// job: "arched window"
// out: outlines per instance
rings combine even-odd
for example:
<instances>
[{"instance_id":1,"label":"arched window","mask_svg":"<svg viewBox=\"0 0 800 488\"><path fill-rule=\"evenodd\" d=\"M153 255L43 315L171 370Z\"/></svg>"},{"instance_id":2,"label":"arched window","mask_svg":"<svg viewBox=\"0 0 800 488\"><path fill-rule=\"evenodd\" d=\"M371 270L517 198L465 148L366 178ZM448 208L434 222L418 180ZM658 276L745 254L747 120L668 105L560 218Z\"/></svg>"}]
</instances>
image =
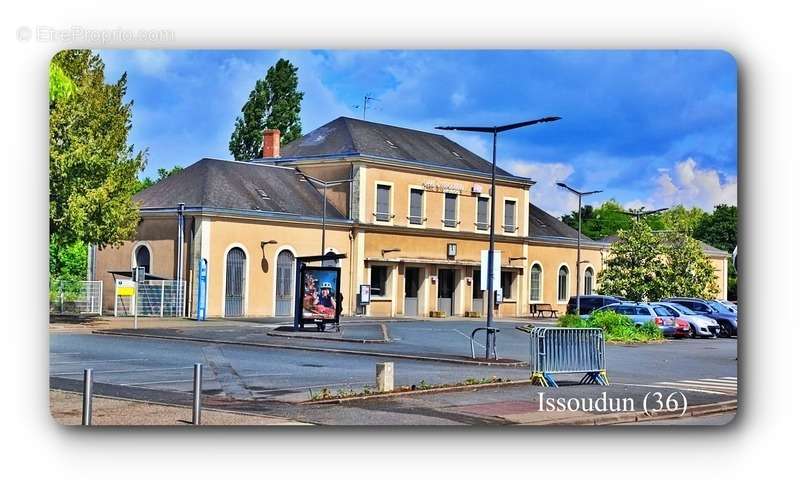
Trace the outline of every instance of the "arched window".
<instances>
[{"instance_id":1,"label":"arched window","mask_svg":"<svg viewBox=\"0 0 800 488\"><path fill-rule=\"evenodd\" d=\"M568 297L569 283L569 271L567 266L563 265L559 268L558 275L557 300L561 302L567 301Z\"/></svg>"},{"instance_id":2,"label":"arched window","mask_svg":"<svg viewBox=\"0 0 800 488\"><path fill-rule=\"evenodd\" d=\"M531 266L530 283L530 301L541 301L542 297L541 291L541 286L542 270L541 266L537 262Z\"/></svg>"},{"instance_id":3,"label":"arched window","mask_svg":"<svg viewBox=\"0 0 800 488\"><path fill-rule=\"evenodd\" d=\"M134 255L135 259L134 266L139 267L145 267L145 273L150 273L151 266L150 265L151 258L150 251L146 245L140 245L136 250Z\"/></svg>"},{"instance_id":4,"label":"arched window","mask_svg":"<svg viewBox=\"0 0 800 488\"><path fill-rule=\"evenodd\" d=\"M287 316L292 315L293 311L294 281L294 269L295 259L293 253L288 250L284 250L279 253L277 260L276 273L276 310L275 314L278 316Z\"/></svg>"},{"instance_id":5,"label":"arched window","mask_svg":"<svg viewBox=\"0 0 800 488\"><path fill-rule=\"evenodd\" d=\"M225 293L225 317L238 317L244 315L245 273L246 259L245 253L240 247L235 247L229 250L226 258Z\"/></svg>"},{"instance_id":6,"label":"arched window","mask_svg":"<svg viewBox=\"0 0 800 488\"><path fill-rule=\"evenodd\" d=\"M593 294L594 277L594 273L592 268L587 268L584 273L584 294L589 295Z\"/></svg>"}]
</instances>

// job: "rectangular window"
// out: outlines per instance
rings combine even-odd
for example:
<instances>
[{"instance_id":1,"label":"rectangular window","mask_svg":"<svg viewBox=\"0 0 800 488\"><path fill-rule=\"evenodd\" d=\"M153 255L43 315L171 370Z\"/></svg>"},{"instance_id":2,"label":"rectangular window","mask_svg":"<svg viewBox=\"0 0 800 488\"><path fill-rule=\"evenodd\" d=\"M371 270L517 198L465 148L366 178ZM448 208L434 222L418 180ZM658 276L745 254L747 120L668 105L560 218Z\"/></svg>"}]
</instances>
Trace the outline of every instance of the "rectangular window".
<instances>
[{"instance_id":1,"label":"rectangular window","mask_svg":"<svg viewBox=\"0 0 800 488\"><path fill-rule=\"evenodd\" d=\"M457 218L457 194L451 193L445 193L445 209L443 222L446 227L456 227L458 223Z\"/></svg>"},{"instance_id":2,"label":"rectangular window","mask_svg":"<svg viewBox=\"0 0 800 488\"><path fill-rule=\"evenodd\" d=\"M387 222L391 219L390 210L390 206L391 186L379 184L377 185L376 206L376 210L375 214L376 220L383 222Z\"/></svg>"},{"instance_id":3,"label":"rectangular window","mask_svg":"<svg viewBox=\"0 0 800 488\"><path fill-rule=\"evenodd\" d=\"M504 231L508 233L513 233L517 230L515 222L516 222L515 214L516 206L516 202L508 200L504 202Z\"/></svg>"},{"instance_id":4,"label":"rectangular window","mask_svg":"<svg viewBox=\"0 0 800 488\"><path fill-rule=\"evenodd\" d=\"M477 217L476 228L479 230L489 230L489 197L478 197L477 206Z\"/></svg>"},{"instance_id":5,"label":"rectangular window","mask_svg":"<svg viewBox=\"0 0 800 488\"><path fill-rule=\"evenodd\" d=\"M409 212L409 224L422 225L424 221L423 210L423 203L424 191L421 189L416 189L412 188L410 191Z\"/></svg>"},{"instance_id":6,"label":"rectangular window","mask_svg":"<svg viewBox=\"0 0 800 488\"><path fill-rule=\"evenodd\" d=\"M501 284L503 296L503 300L508 300L512 298L512 288L514 280L514 273L509 271L501 271Z\"/></svg>"},{"instance_id":7,"label":"rectangular window","mask_svg":"<svg viewBox=\"0 0 800 488\"><path fill-rule=\"evenodd\" d=\"M385 297L387 291L388 267L384 266L371 266L371 295L377 297Z\"/></svg>"}]
</instances>

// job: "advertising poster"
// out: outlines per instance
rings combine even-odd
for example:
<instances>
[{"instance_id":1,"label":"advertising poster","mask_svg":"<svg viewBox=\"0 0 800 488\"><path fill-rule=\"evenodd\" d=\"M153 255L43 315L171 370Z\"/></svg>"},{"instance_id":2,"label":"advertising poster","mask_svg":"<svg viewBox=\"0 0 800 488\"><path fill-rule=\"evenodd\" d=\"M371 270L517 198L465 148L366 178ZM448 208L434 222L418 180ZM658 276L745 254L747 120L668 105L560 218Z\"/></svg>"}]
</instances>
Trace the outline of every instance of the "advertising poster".
<instances>
[{"instance_id":1,"label":"advertising poster","mask_svg":"<svg viewBox=\"0 0 800 488\"><path fill-rule=\"evenodd\" d=\"M338 303L340 279L340 269L336 267L305 267L301 274L302 286L302 319L303 323L315 322L338 323L339 315L339 308Z\"/></svg>"}]
</instances>

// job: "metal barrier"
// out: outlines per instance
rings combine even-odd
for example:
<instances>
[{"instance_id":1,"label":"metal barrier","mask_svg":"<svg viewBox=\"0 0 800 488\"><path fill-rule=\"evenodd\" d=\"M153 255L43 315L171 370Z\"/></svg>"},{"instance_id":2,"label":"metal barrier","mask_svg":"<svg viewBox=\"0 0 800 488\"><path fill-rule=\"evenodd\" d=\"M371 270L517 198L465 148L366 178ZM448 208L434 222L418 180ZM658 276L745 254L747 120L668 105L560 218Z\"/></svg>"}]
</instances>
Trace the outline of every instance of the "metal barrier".
<instances>
[{"instance_id":1,"label":"metal barrier","mask_svg":"<svg viewBox=\"0 0 800 488\"><path fill-rule=\"evenodd\" d=\"M532 383L547 386L559 387L553 375L558 374L585 373L579 384L593 384L608 385L609 381L606 372L605 341L602 329L596 328L533 327L530 331L530 367Z\"/></svg>"},{"instance_id":2,"label":"metal barrier","mask_svg":"<svg viewBox=\"0 0 800 488\"><path fill-rule=\"evenodd\" d=\"M476 359L475 354L475 350L474 346L475 342L475 334L480 331L486 331L486 333L490 335L489 341L490 349L489 353L497 360L496 341L496 335L500 329L496 328L479 327L473 330L470 338L471 354L472 360ZM489 357L487 354L487 358Z\"/></svg>"},{"instance_id":3,"label":"metal barrier","mask_svg":"<svg viewBox=\"0 0 800 488\"><path fill-rule=\"evenodd\" d=\"M59 314L93 314L102 315L102 281L73 281L58 280L51 281L49 293L50 313Z\"/></svg>"},{"instance_id":4,"label":"metal barrier","mask_svg":"<svg viewBox=\"0 0 800 488\"><path fill-rule=\"evenodd\" d=\"M136 295L137 309L138 316L180 317L184 316L185 292L186 285L185 281L167 280L149 280L138 284ZM115 316L134 316L133 295L127 295L116 292L115 297L115 303L114 312Z\"/></svg>"}]
</instances>

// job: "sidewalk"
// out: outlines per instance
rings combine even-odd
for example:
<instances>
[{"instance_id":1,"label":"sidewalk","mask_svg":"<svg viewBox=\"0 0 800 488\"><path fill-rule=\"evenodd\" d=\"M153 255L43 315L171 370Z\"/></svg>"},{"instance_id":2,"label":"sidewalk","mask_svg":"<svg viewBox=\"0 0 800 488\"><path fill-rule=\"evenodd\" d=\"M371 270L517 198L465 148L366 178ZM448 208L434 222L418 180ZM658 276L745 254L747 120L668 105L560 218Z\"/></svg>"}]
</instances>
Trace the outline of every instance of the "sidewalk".
<instances>
[{"instance_id":1,"label":"sidewalk","mask_svg":"<svg viewBox=\"0 0 800 488\"><path fill-rule=\"evenodd\" d=\"M192 408L99 397L93 397L93 426L191 426ZM202 426L232 426L236 425L257 426L265 425L278 426L310 425L281 417L236 413L204 409L201 414ZM50 389L50 409L53 420L62 425L81 425L82 394Z\"/></svg>"}]
</instances>

